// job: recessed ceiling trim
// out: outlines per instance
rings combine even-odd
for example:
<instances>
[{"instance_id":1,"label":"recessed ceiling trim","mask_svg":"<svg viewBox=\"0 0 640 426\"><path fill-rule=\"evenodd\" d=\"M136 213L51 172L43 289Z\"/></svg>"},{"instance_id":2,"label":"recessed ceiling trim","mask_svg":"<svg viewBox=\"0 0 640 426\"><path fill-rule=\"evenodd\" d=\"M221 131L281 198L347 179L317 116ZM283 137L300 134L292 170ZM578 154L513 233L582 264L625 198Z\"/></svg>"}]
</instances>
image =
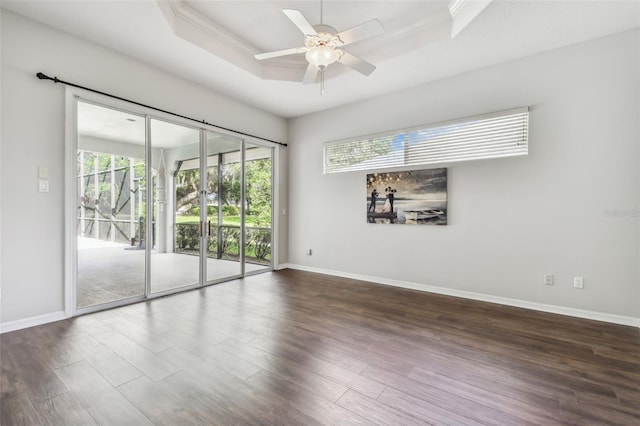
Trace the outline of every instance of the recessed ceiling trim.
<instances>
[{"instance_id":1,"label":"recessed ceiling trim","mask_svg":"<svg viewBox=\"0 0 640 426\"><path fill-rule=\"evenodd\" d=\"M257 48L194 10L180 0L165 1L159 0L157 2L175 35L259 77L274 80L296 81L304 73L305 65L291 60L273 61L266 67L254 58L255 54L260 52Z\"/></svg>"},{"instance_id":2,"label":"recessed ceiling trim","mask_svg":"<svg viewBox=\"0 0 640 426\"><path fill-rule=\"evenodd\" d=\"M187 6L180 0L166 1L158 0L157 3L171 27L175 35L224 59L233 63L244 62L242 68L253 68L254 64L246 60L256 49L231 34L208 19L199 14ZM255 69L254 73L259 75L259 70Z\"/></svg>"},{"instance_id":3,"label":"recessed ceiling trim","mask_svg":"<svg viewBox=\"0 0 640 426\"><path fill-rule=\"evenodd\" d=\"M490 4L492 0L452 0L449 4L449 8L453 23L451 33L451 38L454 38L461 32Z\"/></svg>"},{"instance_id":4,"label":"recessed ceiling trim","mask_svg":"<svg viewBox=\"0 0 640 426\"><path fill-rule=\"evenodd\" d=\"M156 0L158 5L174 33L178 37L217 56L222 59L263 79L300 82L308 64L303 57L289 56L261 62L255 59L254 55L261 52L258 48L228 29L219 25L181 0ZM384 22L385 28L391 28L383 38L378 37L376 43L357 43L352 50L356 55L374 58L378 61L383 61L437 41L448 40L455 31L452 27L454 23L448 9L445 5L442 10L406 25L398 22L390 22L388 27ZM461 30L483 10L469 6L467 0L458 0L463 2L457 15L464 24L457 32ZM479 0L478 3L488 3L492 0ZM326 76L341 75L341 71ZM283 26L287 22L283 18Z\"/></svg>"}]
</instances>

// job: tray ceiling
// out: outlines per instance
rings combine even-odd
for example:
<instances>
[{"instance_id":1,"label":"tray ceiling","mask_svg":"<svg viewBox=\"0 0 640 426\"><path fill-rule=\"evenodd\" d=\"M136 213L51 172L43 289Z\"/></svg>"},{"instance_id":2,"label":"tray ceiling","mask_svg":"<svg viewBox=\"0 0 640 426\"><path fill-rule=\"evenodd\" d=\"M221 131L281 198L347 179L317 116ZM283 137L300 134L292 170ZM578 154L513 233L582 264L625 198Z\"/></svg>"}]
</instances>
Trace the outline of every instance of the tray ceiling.
<instances>
[{"instance_id":1,"label":"tray ceiling","mask_svg":"<svg viewBox=\"0 0 640 426\"><path fill-rule=\"evenodd\" d=\"M470 22L457 22L450 17L448 1L432 0L343 1L329 0L324 1L324 22L340 31L374 18L379 19L385 28L385 34L353 45L349 50L378 67L368 78L337 64L327 70L326 93L321 95L318 85L301 85L305 62L302 55L258 62L252 57L255 53L301 46L302 34L281 11L284 7L300 10L313 25L320 22L320 1L188 1L58 1L2 0L1 7L60 30L109 48L247 103L285 117L293 117L416 86L435 80L580 42L636 28L640 25L640 2L595 0L561 1L520 1L494 0Z\"/></svg>"}]
</instances>

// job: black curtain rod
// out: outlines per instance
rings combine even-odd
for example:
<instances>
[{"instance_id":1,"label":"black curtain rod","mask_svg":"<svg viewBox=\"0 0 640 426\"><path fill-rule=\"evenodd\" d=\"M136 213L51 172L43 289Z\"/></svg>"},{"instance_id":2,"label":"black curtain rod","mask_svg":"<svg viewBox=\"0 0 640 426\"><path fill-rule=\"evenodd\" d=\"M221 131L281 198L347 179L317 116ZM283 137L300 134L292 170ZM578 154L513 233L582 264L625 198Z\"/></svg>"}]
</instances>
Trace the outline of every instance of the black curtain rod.
<instances>
[{"instance_id":1,"label":"black curtain rod","mask_svg":"<svg viewBox=\"0 0 640 426\"><path fill-rule=\"evenodd\" d=\"M209 123L204 120L198 120L190 117L175 113L145 104L121 97L100 91L72 83L59 79L56 77L50 77L39 71L36 75L38 79L45 80L50 80L54 82L78 88L102 95L130 103L181 118L220 129L237 134L254 138L273 143L286 147L288 144L257 136L247 133L231 129L221 126Z\"/></svg>"}]
</instances>

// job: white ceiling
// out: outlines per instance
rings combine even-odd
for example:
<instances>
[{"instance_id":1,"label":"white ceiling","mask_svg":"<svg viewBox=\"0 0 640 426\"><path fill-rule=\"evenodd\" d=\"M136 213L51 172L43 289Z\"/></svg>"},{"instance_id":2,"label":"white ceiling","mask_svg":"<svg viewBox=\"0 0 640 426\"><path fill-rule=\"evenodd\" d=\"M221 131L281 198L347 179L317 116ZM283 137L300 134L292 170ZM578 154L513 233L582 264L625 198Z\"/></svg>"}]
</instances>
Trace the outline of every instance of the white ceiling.
<instances>
[{"instance_id":1,"label":"white ceiling","mask_svg":"<svg viewBox=\"0 0 640 426\"><path fill-rule=\"evenodd\" d=\"M417 0L355 1L325 0L323 21L341 31L377 17L386 29L385 35L349 46L347 50L376 65L376 71L367 77L336 64L327 71L326 92L321 96L318 85L303 85L299 82L304 72L303 55L259 62L253 59L253 53L302 46L303 36L280 10L284 8L299 9L313 25L320 22L320 0L264 1L154 1L27 1L2 0L2 7L53 27L99 44L283 117L293 117L408 88L453 75L591 39L640 27L640 2L636 0L620 1L521 1L493 0L455 39L450 37L452 23L448 11L448 0Z\"/></svg>"}]
</instances>

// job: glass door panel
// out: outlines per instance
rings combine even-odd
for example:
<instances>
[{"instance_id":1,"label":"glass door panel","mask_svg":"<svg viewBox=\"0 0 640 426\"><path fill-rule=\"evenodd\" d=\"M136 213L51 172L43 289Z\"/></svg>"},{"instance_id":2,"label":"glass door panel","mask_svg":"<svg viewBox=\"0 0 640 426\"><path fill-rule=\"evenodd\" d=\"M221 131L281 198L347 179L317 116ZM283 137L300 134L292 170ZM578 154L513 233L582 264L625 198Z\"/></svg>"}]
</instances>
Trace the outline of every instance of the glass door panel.
<instances>
[{"instance_id":1,"label":"glass door panel","mask_svg":"<svg viewBox=\"0 0 640 426\"><path fill-rule=\"evenodd\" d=\"M77 131L76 172L77 198L75 202L76 240L75 262L76 308L80 314L145 299L151 295L165 295L179 290L223 281L272 268L272 251L273 149L247 143L241 138L190 127L78 99L77 104Z\"/></svg>"},{"instance_id":2,"label":"glass door panel","mask_svg":"<svg viewBox=\"0 0 640 426\"><path fill-rule=\"evenodd\" d=\"M273 193L272 188L273 184L272 173L272 149L250 144L245 146L245 196L246 200L245 209L246 213L245 220L245 273L251 273L271 268L272 256L271 252L272 242L272 205Z\"/></svg>"},{"instance_id":3,"label":"glass door panel","mask_svg":"<svg viewBox=\"0 0 640 426\"><path fill-rule=\"evenodd\" d=\"M220 281L232 277L242 275L241 251L242 179L242 140L238 138L213 132L207 132L206 137L207 167L207 215L206 219L208 234L206 274L206 282Z\"/></svg>"},{"instance_id":4,"label":"glass door panel","mask_svg":"<svg viewBox=\"0 0 640 426\"><path fill-rule=\"evenodd\" d=\"M76 308L81 309L145 295L145 254L142 239L146 198L145 137L145 121L144 117L80 101L77 104L77 200L76 204L77 246Z\"/></svg>"},{"instance_id":5,"label":"glass door panel","mask_svg":"<svg viewBox=\"0 0 640 426\"><path fill-rule=\"evenodd\" d=\"M200 174L200 130L151 118L151 159L153 182L153 195L151 233L148 239L150 243L150 293L162 293L185 287L200 285L200 261L201 239L200 204L201 191Z\"/></svg>"}]
</instances>

